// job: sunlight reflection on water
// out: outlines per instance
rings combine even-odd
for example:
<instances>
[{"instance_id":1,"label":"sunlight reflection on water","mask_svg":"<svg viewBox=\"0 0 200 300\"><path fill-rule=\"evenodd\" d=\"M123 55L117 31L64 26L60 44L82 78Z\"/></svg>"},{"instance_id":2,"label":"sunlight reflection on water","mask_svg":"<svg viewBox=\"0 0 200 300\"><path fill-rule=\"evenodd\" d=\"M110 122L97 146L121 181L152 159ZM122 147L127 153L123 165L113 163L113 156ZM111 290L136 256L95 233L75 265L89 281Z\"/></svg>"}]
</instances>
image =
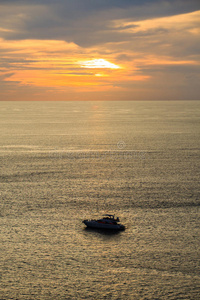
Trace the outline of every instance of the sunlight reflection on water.
<instances>
[{"instance_id":1,"label":"sunlight reflection on water","mask_svg":"<svg viewBox=\"0 0 200 300\"><path fill-rule=\"evenodd\" d=\"M0 131L2 137L0 143L1 175L1 234L2 260L0 264L1 283L0 298L5 299L152 299L199 299L199 192L198 188L199 178L199 125L199 102L116 102L36 103L9 103L1 102L2 117ZM115 234L109 234L96 231L86 230L82 219L100 217L104 213L115 213L126 226L126 231Z\"/></svg>"}]
</instances>

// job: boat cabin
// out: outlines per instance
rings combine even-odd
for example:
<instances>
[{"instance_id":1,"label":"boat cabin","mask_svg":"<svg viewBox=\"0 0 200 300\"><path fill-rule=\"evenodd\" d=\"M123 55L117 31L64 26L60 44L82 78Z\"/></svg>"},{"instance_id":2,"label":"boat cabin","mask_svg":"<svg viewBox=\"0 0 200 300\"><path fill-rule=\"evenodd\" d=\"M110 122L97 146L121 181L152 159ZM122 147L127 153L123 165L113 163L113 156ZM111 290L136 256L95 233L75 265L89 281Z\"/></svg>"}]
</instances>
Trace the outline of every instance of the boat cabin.
<instances>
[{"instance_id":1,"label":"boat cabin","mask_svg":"<svg viewBox=\"0 0 200 300\"><path fill-rule=\"evenodd\" d=\"M103 219L111 220L112 221L119 222L120 221L118 217L117 216L116 220L114 215L106 214L103 216Z\"/></svg>"}]
</instances>

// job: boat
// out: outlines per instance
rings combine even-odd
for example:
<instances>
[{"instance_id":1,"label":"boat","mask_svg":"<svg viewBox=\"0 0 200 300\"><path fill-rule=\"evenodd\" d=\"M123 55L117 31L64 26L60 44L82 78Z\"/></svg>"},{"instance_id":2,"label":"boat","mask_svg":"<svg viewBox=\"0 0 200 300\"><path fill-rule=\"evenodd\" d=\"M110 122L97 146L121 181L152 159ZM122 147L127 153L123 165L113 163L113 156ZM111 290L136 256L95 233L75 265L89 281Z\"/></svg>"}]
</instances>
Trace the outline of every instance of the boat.
<instances>
[{"instance_id":1,"label":"boat","mask_svg":"<svg viewBox=\"0 0 200 300\"><path fill-rule=\"evenodd\" d=\"M125 226L119 223L120 221L118 217L116 219L114 215L106 214L100 219L84 220L82 221L87 227L92 228L107 230L119 231L124 230L125 230Z\"/></svg>"}]
</instances>

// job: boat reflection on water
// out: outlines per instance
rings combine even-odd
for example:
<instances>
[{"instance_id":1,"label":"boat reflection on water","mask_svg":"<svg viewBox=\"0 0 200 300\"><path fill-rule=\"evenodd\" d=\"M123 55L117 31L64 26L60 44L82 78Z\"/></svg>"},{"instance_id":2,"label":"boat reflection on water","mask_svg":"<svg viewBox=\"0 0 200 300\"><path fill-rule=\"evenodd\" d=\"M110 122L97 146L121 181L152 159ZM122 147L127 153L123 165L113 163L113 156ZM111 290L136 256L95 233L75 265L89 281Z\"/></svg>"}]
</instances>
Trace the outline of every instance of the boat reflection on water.
<instances>
[{"instance_id":1,"label":"boat reflection on water","mask_svg":"<svg viewBox=\"0 0 200 300\"><path fill-rule=\"evenodd\" d=\"M88 233L101 235L109 237L119 235L121 231L117 230L112 230L102 229L87 227L84 228L85 233Z\"/></svg>"},{"instance_id":2,"label":"boat reflection on water","mask_svg":"<svg viewBox=\"0 0 200 300\"><path fill-rule=\"evenodd\" d=\"M125 230L125 226L119 223L120 221L118 217L116 219L114 215L106 214L100 219L94 220L96 219L88 220L83 220L83 222L87 227L87 229L94 229L99 231L110 232L116 233L117 232Z\"/></svg>"}]
</instances>

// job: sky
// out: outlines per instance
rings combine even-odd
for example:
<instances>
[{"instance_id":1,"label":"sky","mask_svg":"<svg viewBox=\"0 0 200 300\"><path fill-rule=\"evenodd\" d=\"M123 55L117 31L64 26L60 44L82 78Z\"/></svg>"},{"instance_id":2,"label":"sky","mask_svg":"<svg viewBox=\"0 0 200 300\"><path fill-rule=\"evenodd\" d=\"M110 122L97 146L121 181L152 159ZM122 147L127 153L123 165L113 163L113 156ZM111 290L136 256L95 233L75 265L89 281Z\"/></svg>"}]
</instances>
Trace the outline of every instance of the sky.
<instances>
[{"instance_id":1,"label":"sky","mask_svg":"<svg viewBox=\"0 0 200 300\"><path fill-rule=\"evenodd\" d=\"M0 101L31 100L71 100L200 100L200 0L194 0L55 0L0 0Z\"/></svg>"}]
</instances>

